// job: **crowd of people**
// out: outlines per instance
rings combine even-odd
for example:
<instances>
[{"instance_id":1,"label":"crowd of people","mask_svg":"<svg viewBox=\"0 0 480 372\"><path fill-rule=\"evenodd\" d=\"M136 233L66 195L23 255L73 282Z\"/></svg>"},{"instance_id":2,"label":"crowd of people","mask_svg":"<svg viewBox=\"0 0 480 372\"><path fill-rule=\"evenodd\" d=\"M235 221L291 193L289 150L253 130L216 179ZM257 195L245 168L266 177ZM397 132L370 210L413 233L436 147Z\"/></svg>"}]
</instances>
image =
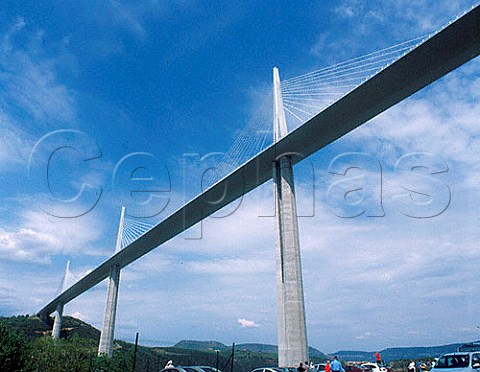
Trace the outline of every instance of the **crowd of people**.
<instances>
[{"instance_id":1,"label":"crowd of people","mask_svg":"<svg viewBox=\"0 0 480 372\"><path fill-rule=\"evenodd\" d=\"M327 361L324 371L327 372L345 372L345 370L342 365L340 361L338 360L337 356L334 356L332 361ZM317 372L316 368L312 362L311 361L310 366L306 360L305 364L301 362L297 368L297 372Z\"/></svg>"},{"instance_id":2,"label":"crowd of people","mask_svg":"<svg viewBox=\"0 0 480 372\"><path fill-rule=\"evenodd\" d=\"M418 361L415 363L414 361L410 361L409 365L408 363L407 371L410 372L420 372L429 371L435 364L435 362L429 362L425 363Z\"/></svg>"},{"instance_id":3,"label":"crowd of people","mask_svg":"<svg viewBox=\"0 0 480 372\"><path fill-rule=\"evenodd\" d=\"M349 372L352 372L351 365L347 363L345 368L341 365L343 364L338 360L337 356L334 356L332 361L327 361L323 369L323 363L320 370L318 366L319 365L315 366L312 361L310 364L308 362L300 363L297 368L297 372L345 372L345 369ZM435 363L430 361L425 363L418 361L416 362L412 360L407 365L407 372L427 372L433 367ZM387 367L383 361L379 352L374 352L375 362L379 367ZM388 367L386 370L388 371Z\"/></svg>"}]
</instances>

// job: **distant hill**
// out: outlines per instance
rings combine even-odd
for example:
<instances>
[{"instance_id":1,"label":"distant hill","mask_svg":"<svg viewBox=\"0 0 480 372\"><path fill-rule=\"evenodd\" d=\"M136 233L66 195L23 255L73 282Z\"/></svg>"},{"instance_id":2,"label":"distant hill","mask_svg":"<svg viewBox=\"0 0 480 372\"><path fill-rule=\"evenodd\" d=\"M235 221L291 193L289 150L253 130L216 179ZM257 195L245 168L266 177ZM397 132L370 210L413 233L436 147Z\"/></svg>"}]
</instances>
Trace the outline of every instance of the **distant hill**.
<instances>
[{"instance_id":1,"label":"distant hill","mask_svg":"<svg viewBox=\"0 0 480 372\"><path fill-rule=\"evenodd\" d=\"M240 344L236 345L236 348L240 350L248 350L250 351L263 353L274 354L276 355L278 353L278 349L276 345L265 344L255 343L243 343L245 344Z\"/></svg>"},{"instance_id":2,"label":"distant hill","mask_svg":"<svg viewBox=\"0 0 480 372\"><path fill-rule=\"evenodd\" d=\"M247 343L243 344L236 345L238 349L247 350L258 352L274 354L277 355L278 353L278 349L277 345L262 344L252 343ZM326 355L313 347L309 347L309 354L311 358L323 359L327 359Z\"/></svg>"},{"instance_id":3,"label":"distant hill","mask_svg":"<svg viewBox=\"0 0 480 372\"><path fill-rule=\"evenodd\" d=\"M206 341L186 340L182 340L174 345L175 348L179 348L193 350L226 350L230 348L222 343L221 343L217 341Z\"/></svg>"},{"instance_id":4,"label":"distant hill","mask_svg":"<svg viewBox=\"0 0 480 372\"><path fill-rule=\"evenodd\" d=\"M373 352L357 351L352 350L348 350L344 351L340 351L333 353L329 354L333 356L333 355L337 356L340 360L345 361L372 361L375 359L373 355ZM384 358L385 358L383 354L381 354L383 359Z\"/></svg>"},{"instance_id":5,"label":"distant hill","mask_svg":"<svg viewBox=\"0 0 480 372\"><path fill-rule=\"evenodd\" d=\"M462 343L451 344L431 347L406 347L388 348L380 351L383 360L388 363L393 360L410 359L431 358L440 356L442 354L455 351ZM373 352L357 351L339 351L331 355L337 355L341 360L358 361L374 361L374 357Z\"/></svg>"},{"instance_id":6,"label":"distant hill","mask_svg":"<svg viewBox=\"0 0 480 372\"><path fill-rule=\"evenodd\" d=\"M215 341L201 341L187 340L183 340L174 345L175 348L180 348L194 350L201 350L205 351L212 350L231 350L231 345L226 345L222 343ZM236 350L240 350L272 354L277 354L277 346L275 345L264 344L254 343L246 343L242 344L236 344Z\"/></svg>"},{"instance_id":7,"label":"distant hill","mask_svg":"<svg viewBox=\"0 0 480 372\"><path fill-rule=\"evenodd\" d=\"M183 340L174 345L175 348L179 348L202 351L215 350L222 350L228 351L232 347L216 341L201 341L187 340ZM276 345L255 343L245 343L236 345L236 350L250 351L250 352L270 354L276 356L278 352L278 348ZM314 348L310 347L309 350L309 354L311 358L315 358L319 360L325 360L328 358L325 354Z\"/></svg>"},{"instance_id":8,"label":"distant hill","mask_svg":"<svg viewBox=\"0 0 480 372\"><path fill-rule=\"evenodd\" d=\"M0 321L13 329L23 334L30 339L43 336L45 334L51 333L51 328L36 316L30 316L0 317ZM98 341L100 337L100 331L83 321L66 315L63 319L62 330L61 337L70 337L74 335L77 335L82 338L92 339Z\"/></svg>"},{"instance_id":9,"label":"distant hill","mask_svg":"<svg viewBox=\"0 0 480 372\"><path fill-rule=\"evenodd\" d=\"M453 344L431 347L414 347L392 348L388 348L381 352L382 357L389 361L391 360L406 359L415 359L429 357L437 357L445 353L450 352L454 352L461 344L457 343Z\"/></svg>"},{"instance_id":10,"label":"distant hill","mask_svg":"<svg viewBox=\"0 0 480 372\"><path fill-rule=\"evenodd\" d=\"M316 358L327 361L326 360L328 359L328 356L320 351L312 347L309 347L309 354L311 358Z\"/></svg>"}]
</instances>

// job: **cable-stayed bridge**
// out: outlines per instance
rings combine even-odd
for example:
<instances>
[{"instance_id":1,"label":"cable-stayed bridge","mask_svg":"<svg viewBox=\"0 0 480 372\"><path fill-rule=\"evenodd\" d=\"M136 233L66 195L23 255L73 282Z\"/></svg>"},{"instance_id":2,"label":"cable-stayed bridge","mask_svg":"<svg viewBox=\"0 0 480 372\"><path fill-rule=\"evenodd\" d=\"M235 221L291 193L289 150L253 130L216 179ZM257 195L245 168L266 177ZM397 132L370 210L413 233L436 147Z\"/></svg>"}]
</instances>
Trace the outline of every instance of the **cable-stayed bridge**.
<instances>
[{"instance_id":1,"label":"cable-stayed bridge","mask_svg":"<svg viewBox=\"0 0 480 372\"><path fill-rule=\"evenodd\" d=\"M55 309L60 320L64 305L108 277L111 283L107 303L116 302L120 269L131 263L270 179L278 184L288 179L283 172L282 160L287 159L290 167L423 88L480 54L480 7L477 6L441 30L424 40L416 39L355 59L277 83L274 91L275 113L275 125L282 126L282 122L296 123L296 127L288 133L277 136L270 146L264 138L257 141L260 151L250 158L242 159L248 155L241 135L219 168L220 172L228 173L199 195L153 227L129 221L121 225L117 247L124 245L123 249L117 249L115 254L77 282L63 291L38 312L39 316L46 319ZM281 220L278 224L281 236L283 224ZM107 320L114 325L114 308L112 319ZM287 235L281 239L289 240L291 236ZM110 333L113 340L113 325ZM305 359L300 357L295 363ZM293 177L290 184L293 190ZM282 176L277 179L278 171Z\"/></svg>"}]
</instances>

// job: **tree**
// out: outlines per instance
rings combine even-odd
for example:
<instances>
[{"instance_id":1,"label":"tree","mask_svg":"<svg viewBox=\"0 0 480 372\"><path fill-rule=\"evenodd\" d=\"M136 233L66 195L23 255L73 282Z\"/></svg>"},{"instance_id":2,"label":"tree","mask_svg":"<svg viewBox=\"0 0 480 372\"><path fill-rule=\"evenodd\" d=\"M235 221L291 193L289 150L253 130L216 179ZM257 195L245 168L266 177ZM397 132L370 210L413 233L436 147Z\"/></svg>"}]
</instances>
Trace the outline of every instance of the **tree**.
<instances>
[{"instance_id":1,"label":"tree","mask_svg":"<svg viewBox=\"0 0 480 372\"><path fill-rule=\"evenodd\" d=\"M23 369L26 363L28 354L28 348L26 340L22 337L9 329L6 325L0 322L0 371L19 371Z\"/></svg>"},{"instance_id":2,"label":"tree","mask_svg":"<svg viewBox=\"0 0 480 372\"><path fill-rule=\"evenodd\" d=\"M96 347L92 340L88 340L82 339L76 336L66 339L54 340L49 336L45 336L34 341L31 356L31 362L27 369L29 371L47 372L80 371L88 371L92 360L95 356Z\"/></svg>"}]
</instances>

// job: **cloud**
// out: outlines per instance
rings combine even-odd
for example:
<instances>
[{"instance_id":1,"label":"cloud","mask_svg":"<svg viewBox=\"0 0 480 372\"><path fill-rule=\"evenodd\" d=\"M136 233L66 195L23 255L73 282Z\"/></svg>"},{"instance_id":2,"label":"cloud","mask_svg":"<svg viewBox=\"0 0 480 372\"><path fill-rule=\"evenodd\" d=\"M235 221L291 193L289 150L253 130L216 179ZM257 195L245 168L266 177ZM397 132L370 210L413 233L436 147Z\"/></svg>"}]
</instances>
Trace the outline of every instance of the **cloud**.
<instances>
[{"instance_id":1,"label":"cloud","mask_svg":"<svg viewBox=\"0 0 480 372\"><path fill-rule=\"evenodd\" d=\"M102 226L93 214L87 215L81 218L71 219L62 219L53 217L40 210L26 209L18 213L20 220L16 224L20 227L10 229L0 228L0 254L3 259L41 264L48 264L52 257L59 254L78 255L91 255L96 256L104 254L103 250L92 247L92 243L101 236Z\"/></svg>"},{"instance_id":2,"label":"cloud","mask_svg":"<svg viewBox=\"0 0 480 372\"><path fill-rule=\"evenodd\" d=\"M3 36L0 51L0 62L3 72L0 76L0 83L3 87L6 94L2 96L2 107L17 108L30 115L31 119L44 122L49 121L55 123L56 121L69 122L75 118L75 101L72 92L63 84L58 81L57 70L61 61L61 57L53 58L45 53L44 36L43 31L30 32L27 28L27 24L23 19L19 19ZM26 37L26 44L20 41Z\"/></svg>"},{"instance_id":3,"label":"cloud","mask_svg":"<svg viewBox=\"0 0 480 372\"><path fill-rule=\"evenodd\" d=\"M357 336L356 337L356 338L361 340L370 338L374 335L370 332L365 332L364 334Z\"/></svg>"},{"instance_id":4,"label":"cloud","mask_svg":"<svg viewBox=\"0 0 480 372\"><path fill-rule=\"evenodd\" d=\"M472 2L466 0L453 3L449 2L436 2L428 0L418 1L413 3L407 0L402 0L393 2L388 0L379 1L374 4L364 0L343 0L333 9L333 13L340 19L346 19L360 25L360 32L365 33L377 29L383 25L388 24L393 33L407 32L409 28L417 31L421 33L435 31L449 21L452 16L460 15L472 5Z\"/></svg>"},{"instance_id":5,"label":"cloud","mask_svg":"<svg viewBox=\"0 0 480 372\"><path fill-rule=\"evenodd\" d=\"M20 229L15 232L8 232L3 229L0 229L0 254L4 260L5 259L35 263L42 263L44 264L49 262L48 258L36 254L29 249L28 245L33 241L36 240L31 238L35 233L31 230ZM47 236L40 233L38 237L40 241L44 244Z\"/></svg>"},{"instance_id":6,"label":"cloud","mask_svg":"<svg viewBox=\"0 0 480 372\"><path fill-rule=\"evenodd\" d=\"M243 328L258 328L259 326L254 321L241 318L240 317L237 321L239 325Z\"/></svg>"},{"instance_id":7,"label":"cloud","mask_svg":"<svg viewBox=\"0 0 480 372\"><path fill-rule=\"evenodd\" d=\"M76 114L75 100L73 92L60 82L58 76L59 67L64 67L63 56L52 57L45 52L44 33L40 31L32 32L23 18L19 18L0 37L0 85L2 92L0 99L0 129L2 133L0 140L0 163L3 171L25 162L28 157L28 151L33 146L37 129L49 126L57 127L66 123L71 123L75 120Z\"/></svg>"},{"instance_id":8,"label":"cloud","mask_svg":"<svg viewBox=\"0 0 480 372\"><path fill-rule=\"evenodd\" d=\"M146 35L146 31L144 27L143 21L145 16L145 6L146 4L150 5L152 3L137 4L133 5L123 1L112 0L108 1L111 7L111 14L118 25L119 25L130 31L137 36L143 39Z\"/></svg>"},{"instance_id":9,"label":"cloud","mask_svg":"<svg viewBox=\"0 0 480 372\"><path fill-rule=\"evenodd\" d=\"M186 269L191 272L196 273L201 273L211 275L223 275L227 274L232 275L239 275L254 274L258 275L267 272L271 272L272 265L269 261L261 258L256 259L248 258L220 258L214 261L209 260L207 261L194 261L187 264Z\"/></svg>"},{"instance_id":10,"label":"cloud","mask_svg":"<svg viewBox=\"0 0 480 372\"><path fill-rule=\"evenodd\" d=\"M412 2L407 0L396 1L384 0L373 2L365 0L342 0L330 9L332 21L330 28L336 30L335 35L327 34L322 30L308 51L317 59L328 65L372 52L407 40L434 32L440 29L457 16L470 9L475 2L470 0L466 0L454 2L425 0ZM319 12L323 17L323 12ZM320 21L325 22L324 18Z\"/></svg>"},{"instance_id":11,"label":"cloud","mask_svg":"<svg viewBox=\"0 0 480 372\"><path fill-rule=\"evenodd\" d=\"M77 25L72 33L65 38L65 41L87 49L88 58L110 58L116 54L122 53L131 46L130 41L134 41L137 46L149 41L150 32L150 25L157 23L161 23L167 20L171 22L178 17L184 20L184 13L194 6L191 2L177 1L164 2L160 1L152 1L138 2L127 0L108 0L100 3L82 4L74 2L68 2L71 10L75 12ZM177 47L181 48L182 44L178 43Z\"/></svg>"},{"instance_id":12,"label":"cloud","mask_svg":"<svg viewBox=\"0 0 480 372\"><path fill-rule=\"evenodd\" d=\"M89 322L90 320L88 316L78 311L75 311L71 313L71 316L75 318L80 319L86 322Z\"/></svg>"}]
</instances>

